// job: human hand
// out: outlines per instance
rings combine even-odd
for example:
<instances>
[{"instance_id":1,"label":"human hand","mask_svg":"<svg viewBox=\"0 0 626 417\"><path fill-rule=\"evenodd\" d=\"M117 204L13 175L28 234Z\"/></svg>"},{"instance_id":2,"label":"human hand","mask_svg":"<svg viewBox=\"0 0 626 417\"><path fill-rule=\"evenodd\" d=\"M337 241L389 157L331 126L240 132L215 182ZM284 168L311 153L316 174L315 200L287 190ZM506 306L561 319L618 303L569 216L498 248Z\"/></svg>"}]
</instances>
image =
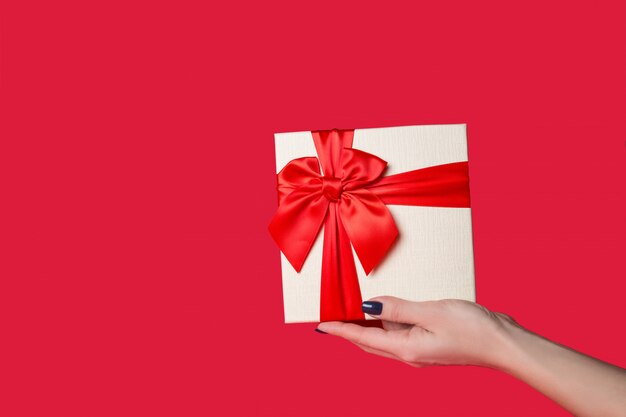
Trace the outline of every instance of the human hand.
<instances>
[{"instance_id":1,"label":"human hand","mask_svg":"<svg viewBox=\"0 0 626 417\"><path fill-rule=\"evenodd\" d=\"M363 312L382 320L383 328L365 327L352 323L336 322L324 322L319 324L317 329L325 333L343 337L368 352L401 361L416 367L432 365L471 365L486 366L504 371L525 382L555 401L574 414L582 417L611 416L626 416L626 369L606 363L553 342L523 328L507 315L493 312L475 303L462 300L443 300L423 302L413 302L393 297L386 296L374 298L363 303Z\"/></svg>"},{"instance_id":2,"label":"human hand","mask_svg":"<svg viewBox=\"0 0 626 417\"><path fill-rule=\"evenodd\" d=\"M377 297L363 303L363 311L382 320L383 328L365 327L352 323L336 322L324 322L319 324L318 329L323 332L344 338L368 352L389 358L396 359L416 367L432 365L475 365L500 368L505 365L508 343L507 333L513 327L521 328L508 316L501 313L495 313L478 304L463 300L444 300L420 302L413 302L393 297Z\"/></svg>"}]
</instances>

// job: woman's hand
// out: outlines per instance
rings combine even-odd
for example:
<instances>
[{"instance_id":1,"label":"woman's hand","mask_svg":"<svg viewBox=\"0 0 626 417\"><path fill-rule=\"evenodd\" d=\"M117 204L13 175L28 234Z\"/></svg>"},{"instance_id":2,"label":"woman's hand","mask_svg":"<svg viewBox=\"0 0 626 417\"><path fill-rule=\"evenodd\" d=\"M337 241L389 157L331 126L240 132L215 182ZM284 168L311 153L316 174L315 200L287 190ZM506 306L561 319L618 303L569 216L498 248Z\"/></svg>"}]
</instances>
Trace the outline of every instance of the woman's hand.
<instances>
[{"instance_id":1,"label":"woman's hand","mask_svg":"<svg viewBox=\"0 0 626 417\"><path fill-rule=\"evenodd\" d=\"M424 302L412 302L392 297L378 297L363 303L363 311L382 320L383 328L363 327L353 323L333 322L319 323L318 330L347 339L368 352L398 360L417 367L432 365L480 365L502 370L527 383L574 414L582 417L609 416L626 416L626 370L585 355L551 341L524 329L508 316L492 312L478 304L461 300L444 300Z\"/></svg>"},{"instance_id":2,"label":"woman's hand","mask_svg":"<svg viewBox=\"0 0 626 417\"><path fill-rule=\"evenodd\" d=\"M506 333L509 326L515 326L515 322L506 315L492 312L478 304L462 300L445 300L421 302L412 302L393 297L377 297L363 303L363 311L382 320L383 328L365 327L353 323L333 322L325 322L318 325L319 330L332 335L343 337L368 352L395 359L417 367L432 365L478 365L498 368L504 365L507 343Z\"/></svg>"}]
</instances>

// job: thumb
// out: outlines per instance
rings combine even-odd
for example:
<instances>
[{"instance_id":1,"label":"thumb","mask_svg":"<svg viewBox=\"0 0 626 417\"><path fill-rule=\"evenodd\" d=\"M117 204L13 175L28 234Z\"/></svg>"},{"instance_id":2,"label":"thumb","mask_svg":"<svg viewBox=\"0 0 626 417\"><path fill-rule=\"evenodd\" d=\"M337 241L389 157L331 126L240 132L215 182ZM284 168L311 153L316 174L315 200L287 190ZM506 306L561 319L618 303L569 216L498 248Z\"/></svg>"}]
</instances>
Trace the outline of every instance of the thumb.
<instances>
[{"instance_id":1,"label":"thumb","mask_svg":"<svg viewBox=\"0 0 626 417\"><path fill-rule=\"evenodd\" d=\"M391 322L422 325L427 323L437 315L440 309L439 304L435 301L415 302L391 296L379 296L363 302L362 307L363 312L374 317Z\"/></svg>"}]
</instances>

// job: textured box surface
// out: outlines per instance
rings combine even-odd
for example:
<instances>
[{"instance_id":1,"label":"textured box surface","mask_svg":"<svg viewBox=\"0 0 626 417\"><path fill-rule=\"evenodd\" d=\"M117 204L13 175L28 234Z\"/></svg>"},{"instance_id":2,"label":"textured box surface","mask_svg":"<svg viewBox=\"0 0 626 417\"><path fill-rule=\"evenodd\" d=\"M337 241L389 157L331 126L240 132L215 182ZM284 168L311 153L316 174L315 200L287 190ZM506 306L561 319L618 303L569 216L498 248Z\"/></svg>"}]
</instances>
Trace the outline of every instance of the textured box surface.
<instances>
[{"instance_id":1,"label":"textured box surface","mask_svg":"<svg viewBox=\"0 0 626 417\"><path fill-rule=\"evenodd\" d=\"M473 258L471 208L452 208L387 205L399 229L399 235L390 252L367 277L353 249L363 301L375 296L390 295L416 301L455 298L475 301L474 266ZM467 149L466 128L464 124L449 125L433 125L362 129L355 129L353 147L372 154L388 161L387 175L449 163L467 161ZM296 272L281 252L281 264L285 322L319 322L321 272L324 229L322 228L300 272ZM276 133L275 137L277 173L292 159L308 156L317 156L311 132Z\"/></svg>"}]
</instances>

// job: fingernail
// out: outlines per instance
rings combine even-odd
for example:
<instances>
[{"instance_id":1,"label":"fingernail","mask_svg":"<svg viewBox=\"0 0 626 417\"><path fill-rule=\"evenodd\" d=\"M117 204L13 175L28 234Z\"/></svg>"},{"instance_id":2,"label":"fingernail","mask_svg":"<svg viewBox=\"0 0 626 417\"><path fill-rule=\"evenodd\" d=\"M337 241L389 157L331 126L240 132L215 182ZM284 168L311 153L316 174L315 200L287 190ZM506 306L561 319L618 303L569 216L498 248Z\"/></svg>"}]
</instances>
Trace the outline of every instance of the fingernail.
<instances>
[{"instance_id":1,"label":"fingernail","mask_svg":"<svg viewBox=\"0 0 626 417\"><path fill-rule=\"evenodd\" d=\"M314 330L319 333L323 334L327 334L327 333L317 328L314 329Z\"/></svg>"},{"instance_id":2,"label":"fingernail","mask_svg":"<svg viewBox=\"0 0 626 417\"><path fill-rule=\"evenodd\" d=\"M381 315L383 306L381 302L373 301L367 301L362 303L362 311L365 313L372 315Z\"/></svg>"}]
</instances>

